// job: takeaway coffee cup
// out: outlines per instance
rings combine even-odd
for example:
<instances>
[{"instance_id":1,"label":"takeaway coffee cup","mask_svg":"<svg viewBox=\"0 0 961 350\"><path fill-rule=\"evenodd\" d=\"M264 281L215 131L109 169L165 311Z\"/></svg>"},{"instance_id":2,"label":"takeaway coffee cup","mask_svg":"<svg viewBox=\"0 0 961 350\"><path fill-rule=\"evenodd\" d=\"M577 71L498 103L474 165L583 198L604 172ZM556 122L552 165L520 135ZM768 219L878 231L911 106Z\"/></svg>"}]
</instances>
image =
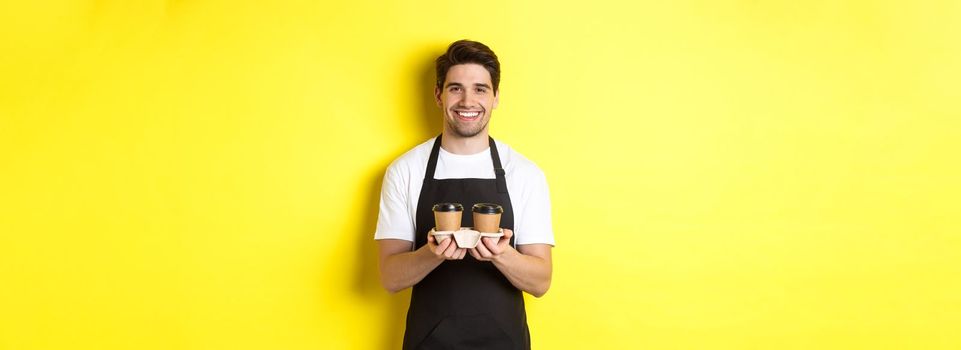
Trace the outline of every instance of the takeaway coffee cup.
<instances>
[{"instance_id":1,"label":"takeaway coffee cup","mask_svg":"<svg viewBox=\"0 0 961 350\"><path fill-rule=\"evenodd\" d=\"M460 203L438 203L433 206L433 210L435 221L435 231L458 231L461 227L463 207Z\"/></svg>"},{"instance_id":2,"label":"takeaway coffee cup","mask_svg":"<svg viewBox=\"0 0 961 350\"><path fill-rule=\"evenodd\" d=\"M491 203L478 203L472 207L474 227L475 230L484 233L498 233L500 230L500 220L503 209L500 205Z\"/></svg>"}]
</instances>

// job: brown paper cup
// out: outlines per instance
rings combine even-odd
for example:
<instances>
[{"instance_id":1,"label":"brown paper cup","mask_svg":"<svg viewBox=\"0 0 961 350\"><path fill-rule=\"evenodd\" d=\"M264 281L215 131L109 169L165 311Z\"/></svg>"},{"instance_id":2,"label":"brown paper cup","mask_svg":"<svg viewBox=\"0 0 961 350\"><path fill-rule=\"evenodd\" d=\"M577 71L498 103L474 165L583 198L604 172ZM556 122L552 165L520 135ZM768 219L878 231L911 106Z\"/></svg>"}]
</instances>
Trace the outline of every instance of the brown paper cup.
<instances>
[{"instance_id":1,"label":"brown paper cup","mask_svg":"<svg viewBox=\"0 0 961 350\"><path fill-rule=\"evenodd\" d=\"M480 203L474 205L472 209L473 215L474 229L482 233L497 233L500 229L500 221L503 210L503 208L499 205L491 203Z\"/></svg>"},{"instance_id":2,"label":"brown paper cup","mask_svg":"<svg viewBox=\"0 0 961 350\"><path fill-rule=\"evenodd\" d=\"M484 233L495 233L499 231L499 226L501 214L485 214L473 213L474 226L475 230Z\"/></svg>"},{"instance_id":3,"label":"brown paper cup","mask_svg":"<svg viewBox=\"0 0 961 350\"><path fill-rule=\"evenodd\" d=\"M462 212L458 211L453 212L434 212L435 223L435 227L437 231L456 231L460 229L461 225L462 216Z\"/></svg>"},{"instance_id":4,"label":"brown paper cup","mask_svg":"<svg viewBox=\"0 0 961 350\"><path fill-rule=\"evenodd\" d=\"M435 221L435 227L436 231L455 231L460 230L463 211L462 205L455 203L441 203L434 205L433 210Z\"/></svg>"}]
</instances>

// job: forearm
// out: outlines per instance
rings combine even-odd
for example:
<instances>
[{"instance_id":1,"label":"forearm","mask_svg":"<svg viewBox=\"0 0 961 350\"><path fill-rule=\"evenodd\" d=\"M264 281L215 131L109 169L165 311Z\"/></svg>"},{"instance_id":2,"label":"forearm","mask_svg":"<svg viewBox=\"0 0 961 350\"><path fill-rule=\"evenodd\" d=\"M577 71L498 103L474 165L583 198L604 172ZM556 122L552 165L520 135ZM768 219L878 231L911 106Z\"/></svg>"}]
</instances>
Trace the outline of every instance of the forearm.
<instances>
[{"instance_id":1,"label":"forearm","mask_svg":"<svg viewBox=\"0 0 961 350\"><path fill-rule=\"evenodd\" d=\"M501 272L515 287L536 297L540 297L546 293L550 286L552 271L551 263L543 258L524 254L510 247L491 261Z\"/></svg>"},{"instance_id":2,"label":"forearm","mask_svg":"<svg viewBox=\"0 0 961 350\"><path fill-rule=\"evenodd\" d=\"M425 245L414 251L396 254L386 257L381 265L381 281L383 286L392 293L405 289L412 286L420 281L430 272L444 261L444 257L435 255Z\"/></svg>"}]
</instances>

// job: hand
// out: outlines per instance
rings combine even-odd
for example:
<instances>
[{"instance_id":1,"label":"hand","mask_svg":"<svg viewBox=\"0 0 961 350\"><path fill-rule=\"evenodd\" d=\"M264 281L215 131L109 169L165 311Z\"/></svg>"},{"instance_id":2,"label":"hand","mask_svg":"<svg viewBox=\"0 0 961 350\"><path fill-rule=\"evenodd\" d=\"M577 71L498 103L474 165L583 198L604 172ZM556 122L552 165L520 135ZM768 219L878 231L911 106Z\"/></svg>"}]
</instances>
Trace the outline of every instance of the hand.
<instances>
[{"instance_id":1,"label":"hand","mask_svg":"<svg viewBox=\"0 0 961 350\"><path fill-rule=\"evenodd\" d=\"M465 258L467 249L463 248L458 248L452 236L437 244L434 235L428 233L427 242L428 249L438 258L441 258L447 260L459 260Z\"/></svg>"},{"instance_id":2,"label":"hand","mask_svg":"<svg viewBox=\"0 0 961 350\"><path fill-rule=\"evenodd\" d=\"M499 239L495 237L481 237L481 242L474 248L470 249L471 256L480 261L492 261L498 259L502 254L510 249L509 243L513 233L511 229L503 229L504 236L500 237Z\"/></svg>"}]
</instances>

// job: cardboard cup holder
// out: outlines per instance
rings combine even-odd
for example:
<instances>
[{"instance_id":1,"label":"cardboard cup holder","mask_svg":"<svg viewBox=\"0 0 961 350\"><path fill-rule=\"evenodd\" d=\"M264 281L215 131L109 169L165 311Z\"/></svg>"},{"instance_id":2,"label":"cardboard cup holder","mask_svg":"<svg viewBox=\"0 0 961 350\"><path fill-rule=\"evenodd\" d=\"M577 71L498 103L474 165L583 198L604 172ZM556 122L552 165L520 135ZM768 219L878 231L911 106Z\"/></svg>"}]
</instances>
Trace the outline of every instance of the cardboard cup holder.
<instances>
[{"instance_id":1,"label":"cardboard cup holder","mask_svg":"<svg viewBox=\"0 0 961 350\"><path fill-rule=\"evenodd\" d=\"M438 244L447 239L453 237L458 248L468 248L468 249L476 247L479 242L481 237L485 237L498 238L503 236L503 229L499 229L497 233L482 233L477 231L472 228L463 227L457 231L436 231L433 229L428 233L434 236L435 240Z\"/></svg>"}]
</instances>

